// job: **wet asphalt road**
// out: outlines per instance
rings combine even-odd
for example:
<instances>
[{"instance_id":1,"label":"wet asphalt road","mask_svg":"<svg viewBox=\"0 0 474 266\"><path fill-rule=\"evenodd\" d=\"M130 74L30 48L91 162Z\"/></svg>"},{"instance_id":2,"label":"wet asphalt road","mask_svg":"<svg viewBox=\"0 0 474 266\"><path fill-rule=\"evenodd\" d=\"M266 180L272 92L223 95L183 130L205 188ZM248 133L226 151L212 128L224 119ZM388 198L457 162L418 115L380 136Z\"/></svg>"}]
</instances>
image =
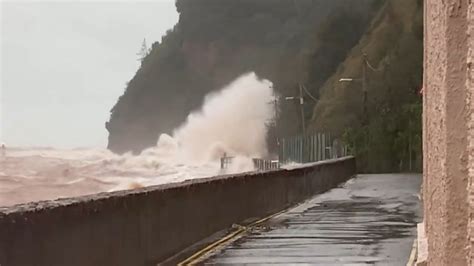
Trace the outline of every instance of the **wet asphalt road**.
<instances>
[{"instance_id":1,"label":"wet asphalt road","mask_svg":"<svg viewBox=\"0 0 474 266\"><path fill-rule=\"evenodd\" d=\"M390 174L384 175L360 175L338 188L333 189L323 194L316 196L308 201L286 212L271 219L262 227L253 229L243 237L221 250L216 252L203 263L207 264L283 264L287 265L298 264L321 265L406 265L416 233L416 225L421 219L421 208L418 197L421 181L421 175L399 174Z\"/></svg>"}]
</instances>

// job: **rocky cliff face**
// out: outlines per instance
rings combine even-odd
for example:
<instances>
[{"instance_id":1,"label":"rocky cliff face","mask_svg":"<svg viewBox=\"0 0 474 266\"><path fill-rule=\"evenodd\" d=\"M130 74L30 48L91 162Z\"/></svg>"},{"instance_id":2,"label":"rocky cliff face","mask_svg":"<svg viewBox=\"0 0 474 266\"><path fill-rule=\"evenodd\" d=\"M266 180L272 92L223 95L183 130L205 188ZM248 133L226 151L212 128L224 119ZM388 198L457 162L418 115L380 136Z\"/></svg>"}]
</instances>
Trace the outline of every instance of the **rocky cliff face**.
<instances>
[{"instance_id":1,"label":"rocky cliff face","mask_svg":"<svg viewBox=\"0 0 474 266\"><path fill-rule=\"evenodd\" d=\"M109 134L108 148L115 152L121 153L129 151L138 152L155 144L161 133L169 133L184 121L189 112L196 109L202 104L204 96L209 92L220 88L245 72L254 71L261 77L272 81L277 92L282 95L295 95L297 91L297 84L302 83L315 95L319 95L320 88L346 57L347 53L356 45L385 1L375 0L257 0L177 0L176 6L180 16L178 24L164 36L161 42L153 44L151 51L143 61L141 67L129 83L125 91L111 111L110 121L105 124ZM287 103L280 105L281 113L278 134L282 136L294 134L300 131L297 106ZM307 119L309 120L315 104L307 104Z\"/></svg>"}]
</instances>

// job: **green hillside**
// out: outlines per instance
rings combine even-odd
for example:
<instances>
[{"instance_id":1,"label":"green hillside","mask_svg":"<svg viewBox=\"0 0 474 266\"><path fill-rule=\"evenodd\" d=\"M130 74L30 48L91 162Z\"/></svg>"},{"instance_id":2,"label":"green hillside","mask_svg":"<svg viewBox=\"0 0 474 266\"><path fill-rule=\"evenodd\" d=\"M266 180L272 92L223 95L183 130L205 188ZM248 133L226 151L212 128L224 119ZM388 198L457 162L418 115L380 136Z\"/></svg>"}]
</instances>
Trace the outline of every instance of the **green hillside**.
<instances>
[{"instance_id":1,"label":"green hillside","mask_svg":"<svg viewBox=\"0 0 474 266\"><path fill-rule=\"evenodd\" d=\"M422 1L394 0L386 3L372 22L366 33L333 75L327 80L321 90L322 97L314 110L311 122L313 130L332 132L343 137L354 148L357 155L360 168L372 172L409 171L411 158L411 169L421 171L421 97L419 93L422 85L423 27L423 14ZM374 69L367 67L367 108L368 112L365 117L363 109L364 102L361 82L338 82L341 77L362 77L363 53L367 53L367 59ZM364 118L369 120L364 124Z\"/></svg>"}]
</instances>

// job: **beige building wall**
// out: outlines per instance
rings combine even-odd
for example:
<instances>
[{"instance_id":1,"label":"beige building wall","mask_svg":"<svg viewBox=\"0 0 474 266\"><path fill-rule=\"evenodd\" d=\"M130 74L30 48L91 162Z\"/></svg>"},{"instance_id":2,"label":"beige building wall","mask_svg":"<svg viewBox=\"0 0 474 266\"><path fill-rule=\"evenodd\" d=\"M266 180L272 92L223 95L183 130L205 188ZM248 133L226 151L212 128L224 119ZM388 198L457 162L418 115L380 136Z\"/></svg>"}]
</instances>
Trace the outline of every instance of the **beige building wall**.
<instances>
[{"instance_id":1,"label":"beige building wall","mask_svg":"<svg viewBox=\"0 0 474 266\"><path fill-rule=\"evenodd\" d=\"M424 105L424 178L423 193L426 235L428 239L428 265L468 265L472 263L474 232L471 228L474 224L474 199L473 140L469 136L473 129L473 118L472 67L467 67L472 60L474 46L473 37L467 33L472 31L473 5L472 0L425 0L425 40Z\"/></svg>"},{"instance_id":2,"label":"beige building wall","mask_svg":"<svg viewBox=\"0 0 474 266\"><path fill-rule=\"evenodd\" d=\"M467 85L468 91L467 104L469 112L468 127L469 132L468 134L469 178L469 204L470 208L469 221L469 264L474 266L474 1L471 0L469 4L468 15L468 46L467 69Z\"/></svg>"}]
</instances>

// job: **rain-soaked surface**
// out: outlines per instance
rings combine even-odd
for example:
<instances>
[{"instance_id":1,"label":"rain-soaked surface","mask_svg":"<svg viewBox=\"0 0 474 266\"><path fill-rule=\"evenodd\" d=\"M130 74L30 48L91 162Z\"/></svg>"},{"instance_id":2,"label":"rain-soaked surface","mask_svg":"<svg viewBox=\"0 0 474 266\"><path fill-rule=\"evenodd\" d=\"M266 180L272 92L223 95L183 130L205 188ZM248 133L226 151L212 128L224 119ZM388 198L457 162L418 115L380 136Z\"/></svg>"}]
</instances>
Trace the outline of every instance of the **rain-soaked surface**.
<instances>
[{"instance_id":1,"label":"rain-soaked surface","mask_svg":"<svg viewBox=\"0 0 474 266\"><path fill-rule=\"evenodd\" d=\"M284 213L273 218L266 224L259 228L255 228L249 233L232 244L212 255L205 263L211 264L287 264L336 265L406 265L416 233L416 225L421 219L420 203L418 197L421 181L421 175L405 174L379 174L375 175L360 175L338 188L317 196L306 202Z\"/></svg>"}]
</instances>

